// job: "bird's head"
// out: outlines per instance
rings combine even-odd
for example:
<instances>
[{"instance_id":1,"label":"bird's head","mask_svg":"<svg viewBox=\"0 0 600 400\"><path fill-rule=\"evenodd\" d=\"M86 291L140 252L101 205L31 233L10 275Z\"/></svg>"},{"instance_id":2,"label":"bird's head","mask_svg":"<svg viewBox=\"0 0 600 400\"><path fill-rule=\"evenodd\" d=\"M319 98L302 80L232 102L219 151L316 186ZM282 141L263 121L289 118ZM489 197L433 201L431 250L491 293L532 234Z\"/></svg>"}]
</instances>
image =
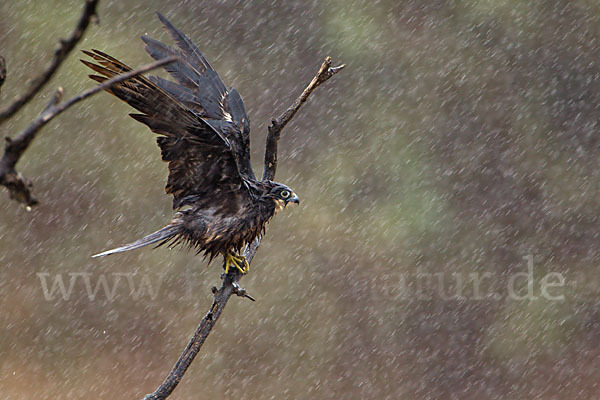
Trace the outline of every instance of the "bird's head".
<instances>
[{"instance_id":1,"label":"bird's head","mask_svg":"<svg viewBox=\"0 0 600 400\"><path fill-rule=\"evenodd\" d=\"M264 197L272 199L274 202L276 211L278 211L285 207L290 203L299 204L300 200L298 196L287 186L279 183L271 182L268 186Z\"/></svg>"}]
</instances>

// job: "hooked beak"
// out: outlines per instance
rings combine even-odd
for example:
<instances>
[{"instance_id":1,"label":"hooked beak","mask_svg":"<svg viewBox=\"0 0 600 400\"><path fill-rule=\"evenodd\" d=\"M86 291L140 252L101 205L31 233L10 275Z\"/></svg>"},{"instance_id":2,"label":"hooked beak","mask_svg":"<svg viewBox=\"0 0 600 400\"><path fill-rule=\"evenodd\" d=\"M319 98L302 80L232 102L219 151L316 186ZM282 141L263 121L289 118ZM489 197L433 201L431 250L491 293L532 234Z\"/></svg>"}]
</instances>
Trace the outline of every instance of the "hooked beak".
<instances>
[{"instance_id":1,"label":"hooked beak","mask_svg":"<svg viewBox=\"0 0 600 400\"><path fill-rule=\"evenodd\" d=\"M300 200L298 196L294 193L292 193L292 197L286 200L286 206L288 202L289 203L293 203L298 204L300 203Z\"/></svg>"}]
</instances>

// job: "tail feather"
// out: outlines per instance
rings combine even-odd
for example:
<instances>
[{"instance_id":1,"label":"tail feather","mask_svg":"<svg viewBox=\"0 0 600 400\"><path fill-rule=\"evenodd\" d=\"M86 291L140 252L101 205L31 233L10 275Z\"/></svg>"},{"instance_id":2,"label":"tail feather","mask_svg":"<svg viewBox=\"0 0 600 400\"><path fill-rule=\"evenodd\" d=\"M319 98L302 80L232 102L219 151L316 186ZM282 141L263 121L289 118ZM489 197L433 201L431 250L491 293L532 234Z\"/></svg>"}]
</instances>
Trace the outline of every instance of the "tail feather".
<instances>
[{"instance_id":1,"label":"tail feather","mask_svg":"<svg viewBox=\"0 0 600 400\"><path fill-rule=\"evenodd\" d=\"M110 250L108 250L92 256L94 258L102 257L108 255L132 250L159 242L159 245L163 244L181 233L181 226L178 224L170 224L159 230L136 241Z\"/></svg>"}]
</instances>

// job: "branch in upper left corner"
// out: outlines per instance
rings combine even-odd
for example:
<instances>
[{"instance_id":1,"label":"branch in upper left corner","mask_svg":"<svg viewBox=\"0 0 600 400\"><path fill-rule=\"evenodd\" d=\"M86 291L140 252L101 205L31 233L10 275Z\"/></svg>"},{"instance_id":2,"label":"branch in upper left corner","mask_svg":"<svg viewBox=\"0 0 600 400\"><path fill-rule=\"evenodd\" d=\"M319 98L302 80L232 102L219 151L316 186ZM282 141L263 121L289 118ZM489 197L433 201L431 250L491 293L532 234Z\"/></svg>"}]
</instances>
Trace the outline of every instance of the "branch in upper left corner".
<instances>
[{"instance_id":1,"label":"branch in upper left corner","mask_svg":"<svg viewBox=\"0 0 600 400\"><path fill-rule=\"evenodd\" d=\"M80 18L76 27L68 38L59 40L59 47L55 50L52 61L44 71L37 77L33 79L28 89L7 106L0 110L0 125L15 114L35 96L50 80L64 61L80 40L92 20L97 18L96 8L99 0L86 0L85 5ZM0 79L0 86L1 86L3 79Z\"/></svg>"},{"instance_id":2,"label":"branch in upper left corner","mask_svg":"<svg viewBox=\"0 0 600 400\"><path fill-rule=\"evenodd\" d=\"M4 154L0 160L0 184L8 189L11 198L25 204L29 207L37 204L37 200L31 195L31 182L15 170L15 165L41 129L44 126L54 118L75 104L98 92L104 90L114 84L128 79L179 60L178 56L171 56L154 62L137 69L113 77L94 87L89 89L70 99L59 104L63 93L60 87L50 102L34 121L24 130L12 139L7 138Z\"/></svg>"}]
</instances>

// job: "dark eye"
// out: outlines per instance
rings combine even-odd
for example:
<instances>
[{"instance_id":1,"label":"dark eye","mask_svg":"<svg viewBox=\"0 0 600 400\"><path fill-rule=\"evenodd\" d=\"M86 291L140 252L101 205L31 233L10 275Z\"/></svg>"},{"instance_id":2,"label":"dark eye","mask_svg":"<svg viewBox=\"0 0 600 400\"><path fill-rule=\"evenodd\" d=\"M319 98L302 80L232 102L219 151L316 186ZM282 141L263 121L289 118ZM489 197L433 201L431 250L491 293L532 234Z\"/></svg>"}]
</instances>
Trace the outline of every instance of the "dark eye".
<instances>
[{"instance_id":1,"label":"dark eye","mask_svg":"<svg viewBox=\"0 0 600 400\"><path fill-rule=\"evenodd\" d=\"M286 198L290 196L290 192L288 190L284 190L280 192L280 196L283 198Z\"/></svg>"}]
</instances>

